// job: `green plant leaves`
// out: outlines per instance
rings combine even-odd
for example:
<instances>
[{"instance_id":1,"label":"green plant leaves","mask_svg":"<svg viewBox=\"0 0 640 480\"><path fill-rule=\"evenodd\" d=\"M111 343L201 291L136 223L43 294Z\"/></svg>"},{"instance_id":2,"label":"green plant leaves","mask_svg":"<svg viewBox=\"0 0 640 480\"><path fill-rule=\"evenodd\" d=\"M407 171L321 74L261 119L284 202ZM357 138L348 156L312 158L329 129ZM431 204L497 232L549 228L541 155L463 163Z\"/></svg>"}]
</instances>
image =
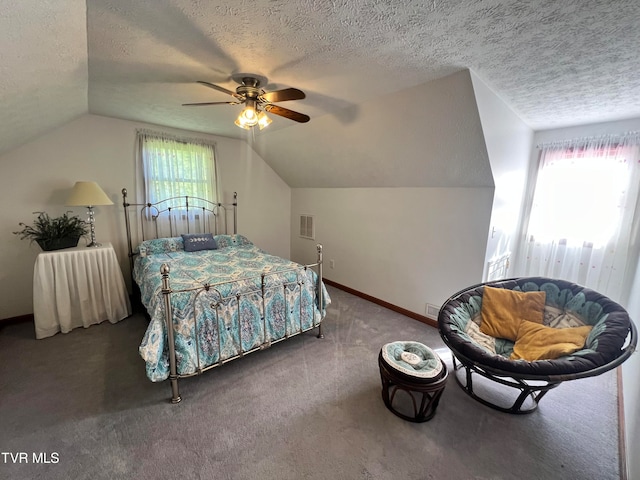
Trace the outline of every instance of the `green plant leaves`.
<instances>
[{"instance_id":1,"label":"green plant leaves","mask_svg":"<svg viewBox=\"0 0 640 480\"><path fill-rule=\"evenodd\" d=\"M27 225L23 223L18 223L24 229L12 233L20 236L21 239L29 239L32 241L49 241L55 239L70 237L80 237L88 234L88 226L87 222L74 215L68 215L72 212L67 212L60 216L52 218L45 212L34 212L37 216L32 225Z\"/></svg>"}]
</instances>

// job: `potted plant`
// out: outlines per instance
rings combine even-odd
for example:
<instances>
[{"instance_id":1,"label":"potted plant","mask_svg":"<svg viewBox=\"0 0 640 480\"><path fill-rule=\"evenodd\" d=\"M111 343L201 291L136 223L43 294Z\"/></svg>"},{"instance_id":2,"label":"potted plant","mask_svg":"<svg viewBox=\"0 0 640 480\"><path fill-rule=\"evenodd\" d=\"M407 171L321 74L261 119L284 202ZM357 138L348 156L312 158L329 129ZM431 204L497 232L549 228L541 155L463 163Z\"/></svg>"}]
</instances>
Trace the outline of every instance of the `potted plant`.
<instances>
[{"instance_id":1,"label":"potted plant","mask_svg":"<svg viewBox=\"0 0 640 480\"><path fill-rule=\"evenodd\" d=\"M48 251L78 246L79 238L88 234L88 229L87 222L74 215L69 215L70 212L66 212L61 216L52 218L45 212L33 212L38 215L32 226L21 223L18 224L24 228L13 233L20 236L21 239L30 239L31 242L36 241L44 251Z\"/></svg>"}]
</instances>

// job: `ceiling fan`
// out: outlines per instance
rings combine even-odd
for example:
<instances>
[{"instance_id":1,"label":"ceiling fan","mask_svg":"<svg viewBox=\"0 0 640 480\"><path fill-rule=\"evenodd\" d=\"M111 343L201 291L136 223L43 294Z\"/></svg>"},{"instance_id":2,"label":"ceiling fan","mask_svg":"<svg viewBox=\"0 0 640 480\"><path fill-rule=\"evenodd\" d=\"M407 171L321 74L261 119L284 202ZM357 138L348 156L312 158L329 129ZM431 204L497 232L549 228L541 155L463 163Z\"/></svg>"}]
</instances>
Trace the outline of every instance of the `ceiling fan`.
<instances>
[{"instance_id":1,"label":"ceiling fan","mask_svg":"<svg viewBox=\"0 0 640 480\"><path fill-rule=\"evenodd\" d=\"M235 92L214 84L204 81L197 81L197 83L227 94L235 98L235 101L219 102L187 103L182 106L202 106L226 104L233 105L246 105L235 122L236 125L247 130L256 125L261 129L269 125L272 120L267 117L265 111L302 123L309 122L310 116L273 104L277 102L305 99L306 95L301 90L294 88L288 88L269 92L265 92L260 86L266 82L266 78L251 74L239 74L232 77L236 82L240 83Z\"/></svg>"}]
</instances>

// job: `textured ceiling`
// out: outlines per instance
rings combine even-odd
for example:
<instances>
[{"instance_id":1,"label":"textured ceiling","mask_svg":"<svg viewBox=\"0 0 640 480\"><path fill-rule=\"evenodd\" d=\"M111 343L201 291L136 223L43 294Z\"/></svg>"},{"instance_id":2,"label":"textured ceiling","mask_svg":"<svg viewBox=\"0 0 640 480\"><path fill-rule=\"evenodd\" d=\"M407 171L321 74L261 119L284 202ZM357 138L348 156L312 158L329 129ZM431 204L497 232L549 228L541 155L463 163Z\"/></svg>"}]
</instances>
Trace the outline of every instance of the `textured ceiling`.
<instances>
[{"instance_id":1,"label":"textured ceiling","mask_svg":"<svg viewBox=\"0 0 640 480\"><path fill-rule=\"evenodd\" d=\"M84 0L55 0L47 1L1 0L0 5L0 154L69 121L87 112L88 106L87 92L88 88L86 14L86 4Z\"/></svg>"},{"instance_id":2,"label":"textured ceiling","mask_svg":"<svg viewBox=\"0 0 640 480\"><path fill-rule=\"evenodd\" d=\"M255 72L269 78L268 90L292 86L307 92L307 99L281 104L312 116L335 115L349 107L468 68L477 73L532 128L539 129L640 116L640 72L636 64L640 45L640 2L636 0L604 1L426 0L245 0L223 1L189 0L28 0L3 0L0 12L0 100L2 105L0 152L88 109L92 113L229 136L243 132L232 124L239 107L222 106L183 108L181 103L230 100L226 95L194 83L200 79L234 89L232 73ZM294 124L289 120L277 118L265 134ZM88 50L88 98L86 79Z\"/></svg>"}]
</instances>

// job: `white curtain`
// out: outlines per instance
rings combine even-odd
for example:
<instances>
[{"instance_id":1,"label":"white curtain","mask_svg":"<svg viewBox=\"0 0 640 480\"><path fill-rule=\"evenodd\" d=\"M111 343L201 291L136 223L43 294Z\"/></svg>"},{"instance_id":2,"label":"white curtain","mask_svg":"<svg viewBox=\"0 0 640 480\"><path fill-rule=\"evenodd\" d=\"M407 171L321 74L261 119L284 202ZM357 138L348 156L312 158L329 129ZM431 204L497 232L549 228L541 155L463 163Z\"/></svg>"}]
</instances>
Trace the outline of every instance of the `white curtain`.
<instances>
[{"instance_id":1,"label":"white curtain","mask_svg":"<svg viewBox=\"0 0 640 480\"><path fill-rule=\"evenodd\" d=\"M137 132L143 173L145 200L153 203L174 196L186 196L203 198L213 202L217 202L217 186L215 162L215 144L201 140L181 138L161 133L141 130Z\"/></svg>"},{"instance_id":2,"label":"white curtain","mask_svg":"<svg viewBox=\"0 0 640 480\"><path fill-rule=\"evenodd\" d=\"M138 159L136 171L138 190L137 203L154 203L174 197L181 197L173 202L163 202L158 208L172 207L171 215L163 214L152 224L150 215L156 212L149 209L139 212L146 214L139 218L136 227L138 236L142 240L142 232L137 227L144 229L144 238L155 236L175 236L177 232L186 233L189 229L187 222L191 225L197 225L198 231L205 231L206 215L201 215L195 207L189 211L177 207L184 206L184 197L189 195L189 206L194 207L210 205L195 199L201 198L214 203L218 203L218 185L215 155L215 143L200 139L179 137L164 133L147 130L137 130L137 151Z\"/></svg>"},{"instance_id":3,"label":"white curtain","mask_svg":"<svg viewBox=\"0 0 640 480\"><path fill-rule=\"evenodd\" d=\"M596 138L588 138L542 145L533 197L524 216L524 234L518 252L516 271L523 276L543 276L567 280L596 290L618 301L626 300L629 274L636 269L637 253L638 195L640 180L640 131L618 136L612 135Z\"/></svg>"}]
</instances>

